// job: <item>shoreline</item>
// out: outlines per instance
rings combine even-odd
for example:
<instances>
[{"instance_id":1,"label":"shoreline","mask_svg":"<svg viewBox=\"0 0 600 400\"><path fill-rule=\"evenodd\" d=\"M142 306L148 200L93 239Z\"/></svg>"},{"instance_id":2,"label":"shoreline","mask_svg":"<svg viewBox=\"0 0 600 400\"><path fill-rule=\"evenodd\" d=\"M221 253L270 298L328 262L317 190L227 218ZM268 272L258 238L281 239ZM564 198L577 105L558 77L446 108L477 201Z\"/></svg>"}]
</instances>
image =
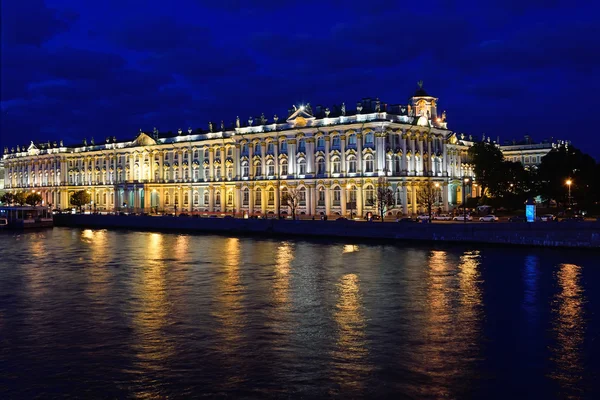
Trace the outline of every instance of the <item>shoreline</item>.
<instances>
[{"instance_id":1,"label":"shoreline","mask_svg":"<svg viewBox=\"0 0 600 400\"><path fill-rule=\"evenodd\" d=\"M497 224L493 223L461 224L425 224L386 222L288 220L266 219L201 218L158 216L123 216L58 214L54 216L55 226L108 229L152 230L169 232L202 233L201 232L243 236L290 237L305 237L347 239L442 243L489 244L525 247L570 248L600 250L600 222L550 223L517 223Z\"/></svg>"}]
</instances>

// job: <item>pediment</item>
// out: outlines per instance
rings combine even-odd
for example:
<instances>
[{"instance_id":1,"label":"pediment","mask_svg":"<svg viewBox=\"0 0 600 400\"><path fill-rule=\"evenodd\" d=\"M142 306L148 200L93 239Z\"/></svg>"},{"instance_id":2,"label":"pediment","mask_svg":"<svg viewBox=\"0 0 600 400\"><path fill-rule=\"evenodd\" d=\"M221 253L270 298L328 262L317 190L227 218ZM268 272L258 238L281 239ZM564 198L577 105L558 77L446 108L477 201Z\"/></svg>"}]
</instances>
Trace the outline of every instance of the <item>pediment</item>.
<instances>
[{"instance_id":1,"label":"pediment","mask_svg":"<svg viewBox=\"0 0 600 400\"><path fill-rule=\"evenodd\" d=\"M134 140L133 145L136 146L146 146L155 145L157 144L156 140L151 137L143 132L140 132L136 139Z\"/></svg>"}]
</instances>

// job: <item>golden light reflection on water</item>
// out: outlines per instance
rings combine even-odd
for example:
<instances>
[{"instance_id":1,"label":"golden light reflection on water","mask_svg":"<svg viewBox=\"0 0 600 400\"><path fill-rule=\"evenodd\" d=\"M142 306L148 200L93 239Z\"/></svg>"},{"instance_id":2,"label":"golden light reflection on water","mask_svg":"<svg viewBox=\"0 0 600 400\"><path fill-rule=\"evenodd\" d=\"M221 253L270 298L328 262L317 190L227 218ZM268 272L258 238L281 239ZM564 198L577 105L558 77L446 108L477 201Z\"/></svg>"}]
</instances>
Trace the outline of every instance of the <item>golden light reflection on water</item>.
<instances>
[{"instance_id":1,"label":"golden light reflection on water","mask_svg":"<svg viewBox=\"0 0 600 400\"><path fill-rule=\"evenodd\" d=\"M159 371L166 367L166 360L173 355L174 351L173 345L167 340L163 330L168 322L169 308L166 292L165 277L167 270L167 264L163 258L166 252L163 235L158 233L152 233L144 236L142 242L146 245L136 250L144 257L141 265L137 269L137 274L133 288L133 294L137 299L135 312L133 318L133 326L136 333L136 342L134 346L137 351L138 363L138 368L142 370ZM151 398L153 393L137 393L140 398ZM146 382L143 387L151 387L150 382ZM142 377L142 382L146 378Z\"/></svg>"},{"instance_id":2,"label":"golden light reflection on water","mask_svg":"<svg viewBox=\"0 0 600 400\"><path fill-rule=\"evenodd\" d=\"M479 268L480 257L478 252L465 252L460 258L458 265L444 251L431 251L428 263L429 271L427 279L427 301L425 307L426 316L421 334L424 345L419 351L420 372L431 379L432 383L423 394L435 390L435 397L454 397L453 389L462 376L466 375L473 366L468 363L474 360L476 349L469 347L478 342L476 337L481 327L481 307L482 299Z\"/></svg>"},{"instance_id":3,"label":"golden light reflection on water","mask_svg":"<svg viewBox=\"0 0 600 400\"><path fill-rule=\"evenodd\" d=\"M86 266L85 271L87 274L88 284L86 290L87 295L96 300L104 300L109 288L110 275L108 270L107 261L109 248L107 234L107 230L101 230L97 231L89 229L82 231L81 238L83 242L89 244L90 263Z\"/></svg>"},{"instance_id":4,"label":"golden light reflection on water","mask_svg":"<svg viewBox=\"0 0 600 400\"><path fill-rule=\"evenodd\" d=\"M556 338L556 344L551 349L551 359L554 365L551 378L557 381L566 397L578 397L575 393L581 393L580 385L583 373L582 356L585 328L585 322L583 309L584 301L583 290L580 284L581 267L573 264L561 264L556 275L556 281L560 289L553 300L553 311L554 315L553 328Z\"/></svg>"},{"instance_id":5,"label":"golden light reflection on water","mask_svg":"<svg viewBox=\"0 0 600 400\"><path fill-rule=\"evenodd\" d=\"M341 392L348 390L353 392L364 389L364 381L368 376L372 369L367 359L368 353L366 335L365 330L366 326L360 290L360 281L358 275L352 273L343 275L337 285L338 291L338 299L334 316L337 326L337 333L336 348L333 352L334 367L332 375L333 380L338 384Z\"/></svg>"},{"instance_id":6,"label":"golden light reflection on water","mask_svg":"<svg viewBox=\"0 0 600 400\"><path fill-rule=\"evenodd\" d=\"M215 300L216 306L213 315L217 320L217 327L216 331L220 338L217 343L217 350L222 354L227 355L226 360L233 361L237 355L237 347L241 342L244 329L243 310L242 306L243 294L243 288L240 277L241 247L240 239L236 238L228 238L224 246L222 271L217 278L215 294Z\"/></svg>"},{"instance_id":7,"label":"golden light reflection on water","mask_svg":"<svg viewBox=\"0 0 600 400\"><path fill-rule=\"evenodd\" d=\"M347 253L358 252L359 250L359 246L357 245L344 245L343 252L343 253Z\"/></svg>"},{"instance_id":8,"label":"golden light reflection on water","mask_svg":"<svg viewBox=\"0 0 600 400\"><path fill-rule=\"evenodd\" d=\"M294 245L290 242L284 242L276 249L276 260L273 281L273 299L278 311L287 310L289 309L290 301L289 295L290 283L290 265L294 258Z\"/></svg>"},{"instance_id":9,"label":"golden light reflection on water","mask_svg":"<svg viewBox=\"0 0 600 400\"><path fill-rule=\"evenodd\" d=\"M29 254L24 256L30 259L31 263L27 263L27 266L25 270L25 274L28 280L28 287L32 295L37 298L47 293L49 285L47 284L47 280L52 278L47 276L44 266L47 252L46 246L42 240L37 239L32 241L29 247Z\"/></svg>"}]
</instances>

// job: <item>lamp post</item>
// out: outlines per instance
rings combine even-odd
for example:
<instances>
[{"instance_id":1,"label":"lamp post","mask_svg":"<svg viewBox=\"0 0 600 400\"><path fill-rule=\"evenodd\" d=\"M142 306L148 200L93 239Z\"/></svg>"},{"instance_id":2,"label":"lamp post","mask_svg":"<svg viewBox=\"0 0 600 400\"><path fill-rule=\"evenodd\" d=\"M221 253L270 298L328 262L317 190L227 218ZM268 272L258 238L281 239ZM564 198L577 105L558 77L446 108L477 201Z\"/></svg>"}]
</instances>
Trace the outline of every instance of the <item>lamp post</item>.
<instances>
[{"instance_id":1,"label":"lamp post","mask_svg":"<svg viewBox=\"0 0 600 400\"><path fill-rule=\"evenodd\" d=\"M566 184L568 187L568 203L569 209L571 206L571 187L572 181L571 179L567 179Z\"/></svg>"},{"instance_id":2,"label":"lamp post","mask_svg":"<svg viewBox=\"0 0 600 400\"><path fill-rule=\"evenodd\" d=\"M463 188L462 192L463 196L463 222L466 223L466 184L468 184L470 180L468 179L470 178L466 177L463 180Z\"/></svg>"},{"instance_id":3,"label":"lamp post","mask_svg":"<svg viewBox=\"0 0 600 400\"><path fill-rule=\"evenodd\" d=\"M350 205L350 218L352 221L353 217L353 210L352 195L351 188L352 188L351 184L347 184L346 189L347 187L348 192L348 196Z\"/></svg>"}]
</instances>

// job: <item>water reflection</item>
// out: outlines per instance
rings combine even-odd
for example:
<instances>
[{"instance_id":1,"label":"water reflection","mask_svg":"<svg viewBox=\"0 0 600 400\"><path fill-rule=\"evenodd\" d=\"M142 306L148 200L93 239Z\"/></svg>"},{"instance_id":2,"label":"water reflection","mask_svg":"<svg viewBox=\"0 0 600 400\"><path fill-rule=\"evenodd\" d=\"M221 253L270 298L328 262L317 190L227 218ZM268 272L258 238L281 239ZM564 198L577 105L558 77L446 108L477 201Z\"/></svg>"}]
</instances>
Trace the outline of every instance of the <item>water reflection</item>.
<instances>
[{"instance_id":1,"label":"water reflection","mask_svg":"<svg viewBox=\"0 0 600 400\"><path fill-rule=\"evenodd\" d=\"M462 383L461 379L469 374L469 370L473 368L479 350L476 345L478 342L477 337L481 328L481 307L482 303L479 266L480 258L478 252L464 252L457 266L445 251L432 251L429 258L429 274L427 280L426 321L421 333L424 341L419 363L421 371L430 381L430 386L416 388L419 396L434 392L435 397L456 397Z\"/></svg>"},{"instance_id":2,"label":"water reflection","mask_svg":"<svg viewBox=\"0 0 600 400\"><path fill-rule=\"evenodd\" d=\"M334 366L333 371L333 379L341 393L362 391L364 387L364 380L368 375L372 368L367 359L368 354L365 330L366 326L360 290L360 282L357 275L350 273L342 276L337 286L338 290L338 300L334 317L337 324L337 336L336 347L332 354Z\"/></svg>"},{"instance_id":3,"label":"water reflection","mask_svg":"<svg viewBox=\"0 0 600 400\"><path fill-rule=\"evenodd\" d=\"M290 287L290 267L291 263L294 258L294 245L289 242L284 242L276 249L276 258L275 269L273 279L273 297L277 312L288 310L290 305L289 291Z\"/></svg>"},{"instance_id":4,"label":"water reflection","mask_svg":"<svg viewBox=\"0 0 600 400\"><path fill-rule=\"evenodd\" d=\"M166 360L174 353L173 345L163 331L168 322L169 310L166 291L165 278L167 271L167 265L163 257L166 251L163 234L151 233L146 235L134 245L144 244L146 246L133 250L143 255L140 261L142 265L138 266L136 279L133 288L133 294L137 300L135 304L136 310L132 320L136 340L134 344L138 359L135 363L140 371L163 372L167 370ZM152 388L151 376L143 374L139 376L144 388ZM156 392L152 390L148 393L137 393L141 397L150 397Z\"/></svg>"},{"instance_id":5,"label":"water reflection","mask_svg":"<svg viewBox=\"0 0 600 400\"><path fill-rule=\"evenodd\" d=\"M551 378L558 382L563 396L568 397L578 397L582 392L581 384L583 371L582 360L582 351L585 329L585 322L583 310L584 299L583 290L580 284L581 267L573 264L561 264L556 274L556 280L560 290L553 299L553 312L554 316L553 329L556 336L556 344L551 349L551 359L554 365Z\"/></svg>"},{"instance_id":6,"label":"water reflection","mask_svg":"<svg viewBox=\"0 0 600 400\"><path fill-rule=\"evenodd\" d=\"M106 230L95 231L90 229L82 230L81 241L89 245L90 261L89 266L86 270L88 282L87 281L86 294L94 300L101 302L106 299L107 293L109 286L110 276L107 265L109 248Z\"/></svg>"},{"instance_id":7,"label":"water reflection","mask_svg":"<svg viewBox=\"0 0 600 400\"><path fill-rule=\"evenodd\" d=\"M527 321L534 325L537 319L536 305L538 294L538 263L539 261L537 256L533 255L529 255L525 258L524 275L523 273L524 287L525 285L524 292L523 307L527 315Z\"/></svg>"}]
</instances>

